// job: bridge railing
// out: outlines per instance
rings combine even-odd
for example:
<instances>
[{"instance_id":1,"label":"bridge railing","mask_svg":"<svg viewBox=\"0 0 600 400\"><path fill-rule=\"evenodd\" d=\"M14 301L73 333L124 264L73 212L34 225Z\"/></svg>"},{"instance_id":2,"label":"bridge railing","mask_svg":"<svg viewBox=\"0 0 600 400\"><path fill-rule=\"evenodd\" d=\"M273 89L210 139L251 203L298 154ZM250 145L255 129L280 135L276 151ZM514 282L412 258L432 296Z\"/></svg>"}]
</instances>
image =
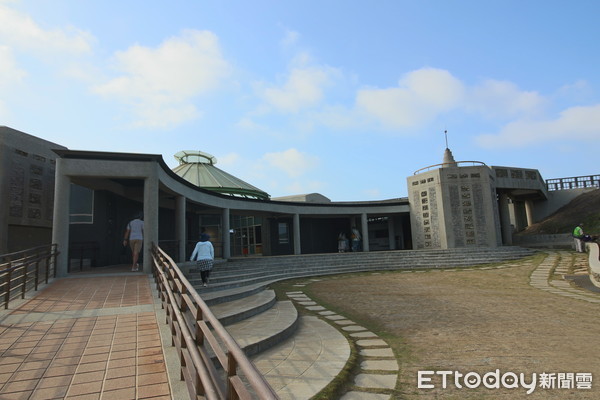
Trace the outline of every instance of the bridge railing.
<instances>
[{"instance_id":1,"label":"bridge railing","mask_svg":"<svg viewBox=\"0 0 600 400\"><path fill-rule=\"evenodd\" d=\"M152 244L153 272L162 305L166 312L166 322L170 327L173 345L176 346L181 364L181 375L186 384L191 399L197 399L199 395L207 399L278 399L277 395L232 337L222 325L170 257L158 246Z\"/></svg>"},{"instance_id":2,"label":"bridge railing","mask_svg":"<svg viewBox=\"0 0 600 400\"><path fill-rule=\"evenodd\" d=\"M547 189L550 191L563 190L581 188L587 188L596 187L600 188L600 175L589 175L587 176L571 177L554 179L550 179L546 180Z\"/></svg>"},{"instance_id":3,"label":"bridge railing","mask_svg":"<svg viewBox=\"0 0 600 400\"><path fill-rule=\"evenodd\" d=\"M50 277L56 277L56 259L58 252L56 244L52 244L28 249L22 251L0 255L0 301L7 310L11 301L19 297L24 300L26 292L32 290L38 290L38 286L42 281L47 284Z\"/></svg>"}]
</instances>

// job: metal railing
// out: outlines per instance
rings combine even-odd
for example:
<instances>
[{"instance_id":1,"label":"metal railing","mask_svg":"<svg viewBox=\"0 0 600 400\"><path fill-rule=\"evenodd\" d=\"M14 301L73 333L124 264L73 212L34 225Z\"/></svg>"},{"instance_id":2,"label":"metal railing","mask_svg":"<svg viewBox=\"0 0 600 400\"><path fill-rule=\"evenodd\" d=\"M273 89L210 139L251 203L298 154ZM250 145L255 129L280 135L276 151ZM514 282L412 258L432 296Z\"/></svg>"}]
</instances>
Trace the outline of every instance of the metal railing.
<instances>
[{"instance_id":1,"label":"metal railing","mask_svg":"<svg viewBox=\"0 0 600 400\"><path fill-rule=\"evenodd\" d=\"M413 175L416 175L433 169L453 167L476 166L488 166L484 162L478 161L458 161L456 162L442 163L428 166L420 169L414 172Z\"/></svg>"},{"instance_id":2,"label":"metal railing","mask_svg":"<svg viewBox=\"0 0 600 400\"><path fill-rule=\"evenodd\" d=\"M172 341L177 350L181 364L181 377L185 381L191 400L203 396L207 399L278 399L277 395L232 337L222 325L170 257L159 247L153 243L151 252L153 260L153 272L162 305L166 312L166 322L171 329Z\"/></svg>"},{"instance_id":3,"label":"metal railing","mask_svg":"<svg viewBox=\"0 0 600 400\"><path fill-rule=\"evenodd\" d=\"M79 270L83 271L84 264L84 260L89 260L92 268L97 266L97 255L99 250L99 246L97 242L91 241L84 242L74 242L70 243L69 248L69 253L68 272L71 272L73 265L72 260L78 260Z\"/></svg>"},{"instance_id":4,"label":"metal railing","mask_svg":"<svg viewBox=\"0 0 600 400\"><path fill-rule=\"evenodd\" d=\"M547 189L550 191L560 190L564 190L580 188L587 188L596 187L600 188L600 175L590 175L586 176L572 177L553 179L546 180Z\"/></svg>"},{"instance_id":5,"label":"metal railing","mask_svg":"<svg viewBox=\"0 0 600 400\"><path fill-rule=\"evenodd\" d=\"M26 293L32 289L37 291L40 283L40 277L47 284L49 280L50 276L56 277L56 258L59 253L56 244L51 244L8 254L0 255L0 297L5 309L8 309L10 301L18 297L24 299Z\"/></svg>"}]
</instances>

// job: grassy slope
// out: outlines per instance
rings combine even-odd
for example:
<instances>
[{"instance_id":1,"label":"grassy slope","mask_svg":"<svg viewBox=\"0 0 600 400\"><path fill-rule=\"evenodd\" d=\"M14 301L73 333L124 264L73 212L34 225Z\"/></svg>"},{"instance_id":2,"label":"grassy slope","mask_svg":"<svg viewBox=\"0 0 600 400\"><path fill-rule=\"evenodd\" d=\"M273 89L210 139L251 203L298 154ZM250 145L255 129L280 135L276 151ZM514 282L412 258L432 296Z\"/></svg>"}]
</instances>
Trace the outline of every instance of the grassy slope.
<instances>
[{"instance_id":1,"label":"grassy slope","mask_svg":"<svg viewBox=\"0 0 600 400\"><path fill-rule=\"evenodd\" d=\"M584 223L584 232L589 234L600 235L600 189L585 193L577 197L570 202L542 221L535 224L529 227L520 234L546 234L571 233L576 225L580 223Z\"/></svg>"}]
</instances>

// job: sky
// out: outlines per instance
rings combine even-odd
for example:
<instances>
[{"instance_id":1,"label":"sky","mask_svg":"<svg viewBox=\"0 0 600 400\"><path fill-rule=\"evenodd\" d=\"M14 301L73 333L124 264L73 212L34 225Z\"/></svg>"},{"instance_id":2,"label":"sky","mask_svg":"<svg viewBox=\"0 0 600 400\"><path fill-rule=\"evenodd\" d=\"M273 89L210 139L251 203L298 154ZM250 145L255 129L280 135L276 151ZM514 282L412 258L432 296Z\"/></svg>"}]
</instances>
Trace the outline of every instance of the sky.
<instances>
[{"instance_id":1,"label":"sky","mask_svg":"<svg viewBox=\"0 0 600 400\"><path fill-rule=\"evenodd\" d=\"M441 163L447 140L456 161L481 161L488 165L538 169L544 179L599 174L600 126L600 2L593 0L560 1L550 0L431 0L280 0L182 1L0 0L0 124L76 150L160 154L171 168L178 164L172 155L182 150L199 150L216 156L217 166L276 197L318 192L334 201L381 200L407 196L406 179L418 169Z\"/></svg>"}]
</instances>

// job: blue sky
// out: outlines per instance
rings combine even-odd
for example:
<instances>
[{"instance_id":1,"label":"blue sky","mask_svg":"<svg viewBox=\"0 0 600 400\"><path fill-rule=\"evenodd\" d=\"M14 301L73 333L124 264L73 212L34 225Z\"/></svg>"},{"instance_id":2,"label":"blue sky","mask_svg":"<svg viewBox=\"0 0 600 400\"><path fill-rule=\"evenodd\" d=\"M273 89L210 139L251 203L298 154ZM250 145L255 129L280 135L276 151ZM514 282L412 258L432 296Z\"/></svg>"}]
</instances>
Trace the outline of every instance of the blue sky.
<instances>
[{"instance_id":1,"label":"blue sky","mask_svg":"<svg viewBox=\"0 0 600 400\"><path fill-rule=\"evenodd\" d=\"M406 178L418 169L441 162L445 147L444 130L448 130L449 146L457 161L482 161L487 164L539 169L544 179L597 174L600 137L599 1L349 1L168 1L0 0L0 123L73 149L160 154L172 168L177 164L172 155L181 150L200 150L217 156L217 166L276 196L319 192L335 201L388 199L407 196Z\"/></svg>"}]
</instances>

